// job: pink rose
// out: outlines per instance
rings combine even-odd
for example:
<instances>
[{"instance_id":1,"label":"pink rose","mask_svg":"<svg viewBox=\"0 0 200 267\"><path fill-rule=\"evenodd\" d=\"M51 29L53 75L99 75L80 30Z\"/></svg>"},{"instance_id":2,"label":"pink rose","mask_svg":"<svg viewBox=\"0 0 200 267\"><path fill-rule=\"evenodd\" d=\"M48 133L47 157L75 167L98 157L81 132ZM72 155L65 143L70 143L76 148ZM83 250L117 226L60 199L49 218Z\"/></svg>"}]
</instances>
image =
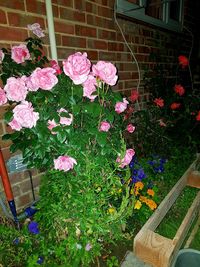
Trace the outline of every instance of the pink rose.
<instances>
[{"instance_id":1,"label":"pink rose","mask_svg":"<svg viewBox=\"0 0 200 267\"><path fill-rule=\"evenodd\" d=\"M91 63L87 58L87 53L76 52L75 54L71 55L65 60L63 62L63 67L64 73L72 79L72 80L76 85L84 83L87 79L90 72L91 64Z\"/></svg>"},{"instance_id":2,"label":"pink rose","mask_svg":"<svg viewBox=\"0 0 200 267\"><path fill-rule=\"evenodd\" d=\"M127 149L126 152L125 157L122 159L121 160L119 156L116 161L116 162L120 163L119 167L123 168L128 165L131 161L133 156L134 156L135 152L133 149Z\"/></svg>"},{"instance_id":3,"label":"pink rose","mask_svg":"<svg viewBox=\"0 0 200 267\"><path fill-rule=\"evenodd\" d=\"M67 125L67 126L71 125L71 124L73 120L73 116L70 112L69 114L68 111L62 108L58 111L59 113L63 112L68 113L69 117L64 117L60 116L60 124Z\"/></svg>"},{"instance_id":4,"label":"pink rose","mask_svg":"<svg viewBox=\"0 0 200 267\"><path fill-rule=\"evenodd\" d=\"M1 64L3 60L5 55L4 54L2 50L0 50L0 64Z\"/></svg>"},{"instance_id":5,"label":"pink rose","mask_svg":"<svg viewBox=\"0 0 200 267\"><path fill-rule=\"evenodd\" d=\"M4 105L7 101L7 98L4 90L0 87L0 105Z\"/></svg>"},{"instance_id":6,"label":"pink rose","mask_svg":"<svg viewBox=\"0 0 200 267\"><path fill-rule=\"evenodd\" d=\"M57 133L52 131L53 128L58 126L58 123L57 125L54 119L52 120L48 120L48 127L46 127L50 130L52 134L56 134Z\"/></svg>"},{"instance_id":7,"label":"pink rose","mask_svg":"<svg viewBox=\"0 0 200 267\"><path fill-rule=\"evenodd\" d=\"M55 60L51 60L50 62L50 66L55 70L57 75L61 74L62 72L62 71L59 65L58 66L58 62Z\"/></svg>"},{"instance_id":8,"label":"pink rose","mask_svg":"<svg viewBox=\"0 0 200 267\"><path fill-rule=\"evenodd\" d=\"M184 87L179 84L178 86L177 83L174 87L175 92L181 96L184 95L185 91Z\"/></svg>"},{"instance_id":9,"label":"pink rose","mask_svg":"<svg viewBox=\"0 0 200 267\"><path fill-rule=\"evenodd\" d=\"M57 170L70 171L68 170L73 169L74 164L77 164L76 160L74 158L67 156L59 156L58 158L54 160L54 168Z\"/></svg>"},{"instance_id":10,"label":"pink rose","mask_svg":"<svg viewBox=\"0 0 200 267\"><path fill-rule=\"evenodd\" d=\"M30 59L30 55L29 51L26 46L25 44L21 44L18 46L13 46L11 50L11 58L18 64L25 62L25 60L26 60Z\"/></svg>"},{"instance_id":11,"label":"pink rose","mask_svg":"<svg viewBox=\"0 0 200 267\"><path fill-rule=\"evenodd\" d=\"M14 130L19 131L23 128L22 127L14 118L12 121L7 124Z\"/></svg>"},{"instance_id":12,"label":"pink rose","mask_svg":"<svg viewBox=\"0 0 200 267\"><path fill-rule=\"evenodd\" d=\"M126 110L127 106L129 103L126 99L127 98L123 98L123 102L117 102L115 106L115 111L119 114Z\"/></svg>"},{"instance_id":13,"label":"pink rose","mask_svg":"<svg viewBox=\"0 0 200 267\"><path fill-rule=\"evenodd\" d=\"M39 23L35 23L33 24L29 24L28 23L27 28L33 32L36 36L40 38L45 36L45 34L44 34L42 29L41 28L40 24Z\"/></svg>"},{"instance_id":14,"label":"pink rose","mask_svg":"<svg viewBox=\"0 0 200 267\"><path fill-rule=\"evenodd\" d=\"M108 132L111 126L110 123L106 122L107 121L102 121L99 128L99 131Z\"/></svg>"},{"instance_id":15,"label":"pink rose","mask_svg":"<svg viewBox=\"0 0 200 267\"><path fill-rule=\"evenodd\" d=\"M25 82L26 78L27 77L23 76L19 78L11 77L7 79L7 82L4 88L5 91L8 99L12 101L16 101L17 102L25 100L27 93L28 93L27 88Z\"/></svg>"},{"instance_id":16,"label":"pink rose","mask_svg":"<svg viewBox=\"0 0 200 267\"><path fill-rule=\"evenodd\" d=\"M129 133L133 133L135 130L135 126L131 125L133 124L128 124L126 128L126 129Z\"/></svg>"},{"instance_id":17,"label":"pink rose","mask_svg":"<svg viewBox=\"0 0 200 267\"><path fill-rule=\"evenodd\" d=\"M52 68L48 67L46 68L40 69L42 68L36 68L33 72L29 78L30 78L29 83L29 90L32 91L36 91L40 88L44 90L51 90L58 82L58 80L55 74L56 72L57 71Z\"/></svg>"},{"instance_id":18,"label":"pink rose","mask_svg":"<svg viewBox=\"0 0 200 267\"><path fill-rule=\"evenodd\" d=\"M39 114L38 112L34 112L34 110L32 106L32 103L25 101L22 102L22 103L16 106L13 110L14 115L13 116L15 121L22 127L28 128L32 128L32 127L36 126L36 123L39 118Z\"/></svg>"},{"instance_id":19,"label":"pink rose","mask_svg":"<svg viewBox=\"0 0 200 267\"><path fill-rule=\"evenodd\" d=\"M92 75L90 73L87 79L83 84L83 96L84 96L90 99L90 100L94 100L97 96L98 95L94 95L92 94L96 91L96 87L97 85L96 78Z\"/></svg>"},{"instance_id":20,"label":"pink rose","mask_svg":"<svg viewBox=\"0 0 200 267\"><path fill-rule=\"evenodd\" d=\"M112 63L103 61L98 61L97 64L92 66L92 71L95 76L107 84L112 86L116 84L118 77L116 74L117 73L117 69L116 68Z\"/></svg>"}]
</instances>

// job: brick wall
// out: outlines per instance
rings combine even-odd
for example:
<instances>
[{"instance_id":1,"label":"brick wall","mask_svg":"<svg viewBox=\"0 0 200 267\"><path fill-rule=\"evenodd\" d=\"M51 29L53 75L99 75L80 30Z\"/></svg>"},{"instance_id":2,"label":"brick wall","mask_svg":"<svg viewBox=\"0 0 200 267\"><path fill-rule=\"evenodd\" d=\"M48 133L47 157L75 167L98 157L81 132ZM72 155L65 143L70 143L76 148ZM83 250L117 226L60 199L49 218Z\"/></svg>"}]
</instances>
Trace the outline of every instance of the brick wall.
<instances>
[{"instance_id":1,"label":"brick wall","mask_svg":"<svg viewBox=\"0 0 200 267\"><path fill-rule=\"evenodd\" d=\"M114 0L52 0L56 37L58 57L60 62L75 51L86 51L90 60L94 62L101 60L110 61L117 65L119 77L119 83L112 89L121 91L126 95L130 95L130 90L136 87L138 82L138 72L137 67L131 54L125 43L114 18ZM162 63L169 66L175 65L177 61L177 56L181 53L189 54L192 43L191 37L191 33L186 29L180 34L162 30L133 20L132 21L117 17L117 20L124 34L127 41L139 63L141 75L142 76L145 68L151 68L153 63L149 58L149 54L153 52L158 54ZM31 34L26 29L27 24L38 22L45 31L46 37L43 39L48 57L49 55L49 45L47 24L45 4L44 0L5 0L0 2L0 47L10 47L15 44L19 44ZM11 175L11 180L18 209L31 202L31 194L27 174L23 173L16 175ZM195 10L197 10L193 3L199 2L186 0L185 3L185 18L184 25L192 31L195 37L195 40L199 41L197 26L195 29ZM0 137L9 130L3 121L3 115L5 107L0 107ZM9 148L10 143L1 140L0 143L6 161L10 157ZM141 101L141 106L143 106L148 98L148 92L144 92L142 82L140 87ZM39 174L34 175L35 185L39 184Z\"/></svg>"}]
</instances>

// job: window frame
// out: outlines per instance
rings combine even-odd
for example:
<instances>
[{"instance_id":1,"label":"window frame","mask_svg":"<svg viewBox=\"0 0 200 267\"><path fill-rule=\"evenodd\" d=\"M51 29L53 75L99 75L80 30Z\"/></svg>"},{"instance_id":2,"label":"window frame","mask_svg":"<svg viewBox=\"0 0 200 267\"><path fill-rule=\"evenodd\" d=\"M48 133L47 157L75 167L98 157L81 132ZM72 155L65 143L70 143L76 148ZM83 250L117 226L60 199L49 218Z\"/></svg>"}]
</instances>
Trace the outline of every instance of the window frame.
<instances>
[{"instance_id":1,"label":"window frame","mask_svg":"<svg viewBox=\"0 0 200 267\"><path fill-rule=\"evenodd\" d=\"M145 14L145 8L146 0L139 0L139 5L132 3L131 3L126 0L116 0L116 12L121 15L139 20L162 28L178 32L182 31L183 25L183 12L184 0L180 0L179 12L178 21L174 20L169 17L170 13L170 1L168 0L164 0L162 12L162 20L157 19Z\"/></svg>"}]
</instances>

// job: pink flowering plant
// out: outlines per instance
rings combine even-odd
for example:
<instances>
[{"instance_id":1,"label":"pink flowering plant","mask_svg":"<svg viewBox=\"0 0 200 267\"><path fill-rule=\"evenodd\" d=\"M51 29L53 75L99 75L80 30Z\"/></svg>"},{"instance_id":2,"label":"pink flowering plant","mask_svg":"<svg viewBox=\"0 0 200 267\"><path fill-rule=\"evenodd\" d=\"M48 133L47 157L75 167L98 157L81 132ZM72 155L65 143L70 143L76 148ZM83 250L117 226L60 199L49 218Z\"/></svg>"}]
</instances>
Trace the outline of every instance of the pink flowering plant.
<instances>
[{"instance_id":1,"label":"pink flowering plant","mask_svg":"<svg viewBox=\"0 0 200 267\"><path fill-rule=\"evenodd\" d=\"M126 147L122 132L132 133L136 130L133 124L126 124L124 117L129 101L118 93L112 91L111 86L115 85L118 79L116 67L112 63L103 61L92 64L86 53L77 52L64 59L60 67L56 61L48 61L43 53L40 39L29 38L26 44L19 45L12 47L11 51L1 49L1 70L2 88L0 88L0 105L6 106L5 121L13 132L5 135L4 139L12 139L11 152L21 151L25 162L31 167L35 167L46 172L42 180L40 191L39 211L35 216L40 228L39 237L31 253L25 256L24 261L31 262L36 258L44 257L45 266L87 266L99 255L104 246L122 237L122 227L134 209L134 197L130 195L129 187L122 183L118 173L123 173L123 179L127 181L130 177L129 165L135 152L133 147ZM31 29L42 37L37 24Z\"/></svg>"}]
</instances>

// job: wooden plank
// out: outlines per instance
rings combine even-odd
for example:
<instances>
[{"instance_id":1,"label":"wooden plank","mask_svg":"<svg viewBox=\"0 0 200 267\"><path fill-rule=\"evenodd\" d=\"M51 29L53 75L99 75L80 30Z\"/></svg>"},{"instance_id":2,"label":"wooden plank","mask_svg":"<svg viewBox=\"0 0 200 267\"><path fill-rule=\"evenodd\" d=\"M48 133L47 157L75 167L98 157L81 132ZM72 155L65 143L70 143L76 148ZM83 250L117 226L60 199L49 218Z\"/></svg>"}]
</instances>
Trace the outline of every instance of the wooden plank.
<instances>
[{"instance_id":1,"label":"wooden plank","mask_svg":"<svg viewBox=\"0 0 200 267\"><path fill-rule=\"evenodd\" d=\"M143 231L143 233L140 237L135 239L135 251L136 256L143 260L145 262L153 266L158 267L169 267L169 259L171 256L173 252L174 247L173 242L172 240L162 236L152 231L147 229L148 230Z\"/></svg>"},{"instance_id":2,"label":"wooden plank","mask_svg":"<svg viewBox=\"0 0 200 267\"><path fill-rule=\"evenodd\" d=\"M173 240L173 245L174 243L175 247L179 249L189 230L195 218L199 212L200 208L200 191L199 191L192 204L188 210L188 211L177 232Z\"/></svg>"},{"instance_id":3,"label":"wooden plank","mask_svg":"<svg viewBox=\"0 0 200 267\"><path fill-rule=\"evenodd\" d=\"M189 248L189 247L193 240L200 226L200 213L199 216L195 225L188 239L187 238L187 242L185 244L184 248Z\"/></svg>"},{"instance_id":4,"label":"wooden plank","mask_svg":"<svg viewBox=\"0 0 200 267\"><path fill-rule=\"evenodd\" d=\"M188 176L187 181L187 185L188 185L192 187L200 188L200 172L195 170L191 172Z\"/></svg>"}]
</instances>

